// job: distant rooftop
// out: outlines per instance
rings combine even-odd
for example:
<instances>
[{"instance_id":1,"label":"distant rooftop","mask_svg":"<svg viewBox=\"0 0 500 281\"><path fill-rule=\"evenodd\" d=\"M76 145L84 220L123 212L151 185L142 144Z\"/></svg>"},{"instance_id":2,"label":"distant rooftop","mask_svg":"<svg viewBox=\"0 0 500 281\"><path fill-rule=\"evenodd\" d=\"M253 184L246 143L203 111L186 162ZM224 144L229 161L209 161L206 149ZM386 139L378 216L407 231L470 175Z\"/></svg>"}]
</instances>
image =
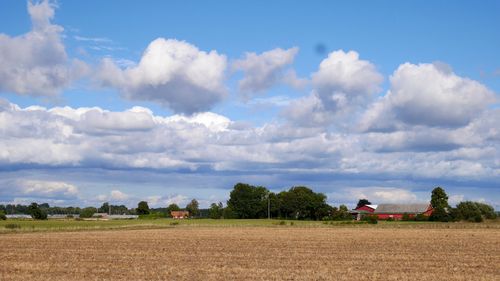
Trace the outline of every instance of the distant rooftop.
<instances>
[{"instance_id":1,"label":"distant rooftop","mask_svg":"<svg viewBox=\"0 0 500 281\"><path fill-rule=\"evenodd\" d=\"M428 203L419 203L417 204L379 204L374 213L422 213L428 210L430 204Z\"/></svg>"}]
</instances>

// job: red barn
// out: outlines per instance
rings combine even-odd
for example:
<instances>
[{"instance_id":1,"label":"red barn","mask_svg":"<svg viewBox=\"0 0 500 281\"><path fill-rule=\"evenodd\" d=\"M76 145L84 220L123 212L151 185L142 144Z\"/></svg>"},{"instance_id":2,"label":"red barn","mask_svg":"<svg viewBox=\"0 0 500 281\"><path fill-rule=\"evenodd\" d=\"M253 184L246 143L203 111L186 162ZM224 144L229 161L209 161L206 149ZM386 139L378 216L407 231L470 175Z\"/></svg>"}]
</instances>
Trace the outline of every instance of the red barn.
<instances>
[{"instance_id":1,"label":"red barn","mask_svg":"<svg viewBox=\"0 0 500 281\"><path fill-rule=\"evenodd\" d=\"M404 214L408 214L410 217L414 217L419 214L422 214L429 217L432 213L433 209L431 205L427 203L423 204L379 204L375 211L372 214L377 215L378 219L388 219L401 220Z\"/></svg>"},{"instance_id":2,"label":"red barn","mask_svg":"<svg viewBox=\"0 0 500 281\"><path fill-rule=\"evenodd\" d=\"M357 211L365 211L371 213L372 213L377 209L377 205L364 205L360 207L355 209Z\"/></svg>"}]
</instances>

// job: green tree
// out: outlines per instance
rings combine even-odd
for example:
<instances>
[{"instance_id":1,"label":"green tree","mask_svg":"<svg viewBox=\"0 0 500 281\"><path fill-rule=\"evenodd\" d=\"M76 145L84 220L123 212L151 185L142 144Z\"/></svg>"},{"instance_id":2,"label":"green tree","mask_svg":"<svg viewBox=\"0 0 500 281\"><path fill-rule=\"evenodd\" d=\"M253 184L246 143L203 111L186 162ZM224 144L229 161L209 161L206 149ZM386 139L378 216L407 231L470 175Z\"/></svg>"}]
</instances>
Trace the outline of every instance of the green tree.
<instances>
[{"instance_id":1,"label":"green tree","mask_svg":"<svg viewBox=\"0 0 500 281\"><path fill-rule=\"evenodd\" d=\"M476 222L480 222L483 220L481 211L480 209L475 202L467 201L463 202L460 202L457 206L457 211L458 219L461 220L465 220L473 222L476 221Z\"/></svg>"},{"instance_id":2,"label":"green tree","mask_svg":"<svg viewBox=\"0 0 500 281\"><path fill-rule=\"evenodd\" d=\"M46 220L47 218L47 213L43 210L40 208L38 204L33 202L30 205L28 208L29 213L33 219L38 220Z\"/></svg>"},{"instance_id":3,"label":"green tree","mask_svg":"<svg viewBox=\"0 0 500 281\"><path fill-rule=\"evenodd\" d=\"M5 212L2 210L0 210L0 220L6 220L7 218Z\"/></svg>"},{"instance_id":4,"label":"green tree","mask_svg":"<svg viewBox=\"0 0 500 281\"><path fill-rule=\"evenodd\" d=\"M138 207L136 209L136 214L139 215L146 215L150 214L150 209L147 202L145 201L141 201L138 203Z\"/></svg>"},{"instance_id":5,"label":"green tree","mask_svg":"<svg viewBox=\"0 0 500 281\"><path fill-rule=\"evenodd\" d=\"M210 206L209 213L209 217L212 219L219 219L223 217L223 210L224 210L222 202L217 203L219 204L213 203Z\"/></svg>"},{"instance_id":6,"label":"green tree","mask_svg":"<svg viewBox=\"0 0 500 281\"><path fill-rule=\"evenodd\" d=\"M234 187L230 194L230 198L227 203L228 207L230 207L235 216L238 218L246 219L251 218L263 218L267 217L267 197L269 192L266 188L261 186L257 187L247 184L241 183L237 183Z\"/></svg>"},{"instance_id":7,"label":"green tree","mask_svg":"<svg viewBox=\"0 0 500 281\"><path fill-rule=\"evenodd\" d=\"M192 199L190 203L187 204L186 209L188 212L189 210L190 217L195 217L199 215L199 204L197 200L196 199Z\"/></svg>"},{"instance_id":8,"label":"green tree","mask_svg":"<svg viewBox=\"0 0 500 281\"><path fill-rule=\"evenodd\" d=\"M303 186L291 187L290 190L279 193L279 196L281 200L281 211L283 215L288 218L301 219L312 219L317 220L329 215L332 209L326 202L326 196L321 193L315 193L310 188Z\"/></svg>"},{"instance_id":9,"label":"green tree","mask_svg":"<svg viewBox=\"0 0 500 281\"><path fill-rule=\"evenodd\" d=\"M108 213L110 208L109 209L109 204L110 203L106 202L105 203L104 202L100 208L98 208L98 213Z\"/></svg>"},{"instance_id":10,"label":"green tree","mask_svg":"<svg viewBox=\"0 0 500 281\"><path fill-rule=\"evenodd\" d=\"M357 204L356 209L366 205L371 205L372 203L366 199L359 199L359 200Z\"/></svg>"},{"instance_id":11,"label":"green tree","mask_svg":"<svg viewBox=\"0 0 500 281\"><path fill-rule=\"evenodd\" d=\"M450 207L448 203L448 197L444 189L440 187L437 187L433 189L431 196L431 204L433 208L433 211L429 219L433 221L450 221L451 219L450 215L449 215L448 211Z\"/></svg>"},{"instance_id":12,"label":"green tree","mask_svg":"<svg viewBox=\"0 0 500 281\"><path fill-rule=\"evenodd\" d=\"M174 211L179 211L181 210L179 206L177 204L173 203L171 204L166 208L167 216L170 217L171 217L171 212Z\"/></svg>"},{"instance_id":13,"label":"green tree","mask_svg":"<svg viewBox=\"0 0 500 281\"><path fill-rule=\"evenodd\" d=\"M80 213L80 218L91 218L97 211L97 209L93 207L85 207L87 208L83 208Z\"/></svg>"}]
</instances>

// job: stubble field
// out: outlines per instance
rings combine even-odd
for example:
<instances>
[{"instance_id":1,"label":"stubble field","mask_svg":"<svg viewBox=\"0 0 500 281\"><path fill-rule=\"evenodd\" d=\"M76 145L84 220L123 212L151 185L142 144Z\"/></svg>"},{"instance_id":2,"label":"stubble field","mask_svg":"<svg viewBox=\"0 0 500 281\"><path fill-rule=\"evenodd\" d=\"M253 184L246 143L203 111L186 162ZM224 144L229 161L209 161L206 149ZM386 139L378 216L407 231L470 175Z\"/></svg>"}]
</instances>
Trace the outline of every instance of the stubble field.
<instances>
[{"instance_id":1,"label":"stubble field","mask_svg":"<svg viewBox=\"0 0 500 281\"><path fill-rule=\"evenodd\" d=\"M4 234L0 235L0 281L14 280L435 280L500 280L500 230L496 228L467 229L353 228L349 227L319 228L295 227L176 227L160 229L83 231L79 232L45 232Z\"/></svg>"}]
</instances>

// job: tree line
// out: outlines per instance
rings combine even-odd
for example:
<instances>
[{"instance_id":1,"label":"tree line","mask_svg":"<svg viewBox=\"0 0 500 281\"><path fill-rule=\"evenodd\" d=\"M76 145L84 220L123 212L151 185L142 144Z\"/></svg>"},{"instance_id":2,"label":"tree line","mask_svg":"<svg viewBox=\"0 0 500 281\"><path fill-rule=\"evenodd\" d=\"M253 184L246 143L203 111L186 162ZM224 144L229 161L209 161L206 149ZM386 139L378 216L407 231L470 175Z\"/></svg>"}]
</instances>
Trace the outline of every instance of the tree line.
<instances>
[{"instance_id":1,"label":"tree line","mask_svg":"<svg viewBox=\"0 0 500 281\"><path fill-rule=\"evenodd\" d=\"M169 217L172 211L187 210L192 218L233 219L248 219L271 218L307 220L351 220L352 218L346 205L330 206L326 201L326 195L322 193L317 193L305 186L296 186L284 191L275 193L262 186L255 186L244 183L237 183L232 190L225 206L222 202L212 203L208 209L200 209L198 201L194 198L183 208L173 203L164 208L150 208L146 201L139 202L137 208L128 208L124 205L111 205L107 202L98 208L92 207L81 208L77 207L52 207L46 203L41 204L33 203L29 206L17 204L0 205L0 219L5 218L5 214L28 214L37 219L47 219L47 215L78 215L82 218L90 218L96 213L103 213L133 215L138 215L142 218L156 218ZM492 206L483 203L467 201L461 202L453 209L448 203L448 197L444 189L437 186L432 192L430 202L433 207L433 212L430 217L420 216L412 217L404 215L403 220L457 221L462 220L480 222L486 219L494 219L498 216ZM372 204L369 200L365 198L358 201L357 207Z\"/></svg>"}]
</instances>

